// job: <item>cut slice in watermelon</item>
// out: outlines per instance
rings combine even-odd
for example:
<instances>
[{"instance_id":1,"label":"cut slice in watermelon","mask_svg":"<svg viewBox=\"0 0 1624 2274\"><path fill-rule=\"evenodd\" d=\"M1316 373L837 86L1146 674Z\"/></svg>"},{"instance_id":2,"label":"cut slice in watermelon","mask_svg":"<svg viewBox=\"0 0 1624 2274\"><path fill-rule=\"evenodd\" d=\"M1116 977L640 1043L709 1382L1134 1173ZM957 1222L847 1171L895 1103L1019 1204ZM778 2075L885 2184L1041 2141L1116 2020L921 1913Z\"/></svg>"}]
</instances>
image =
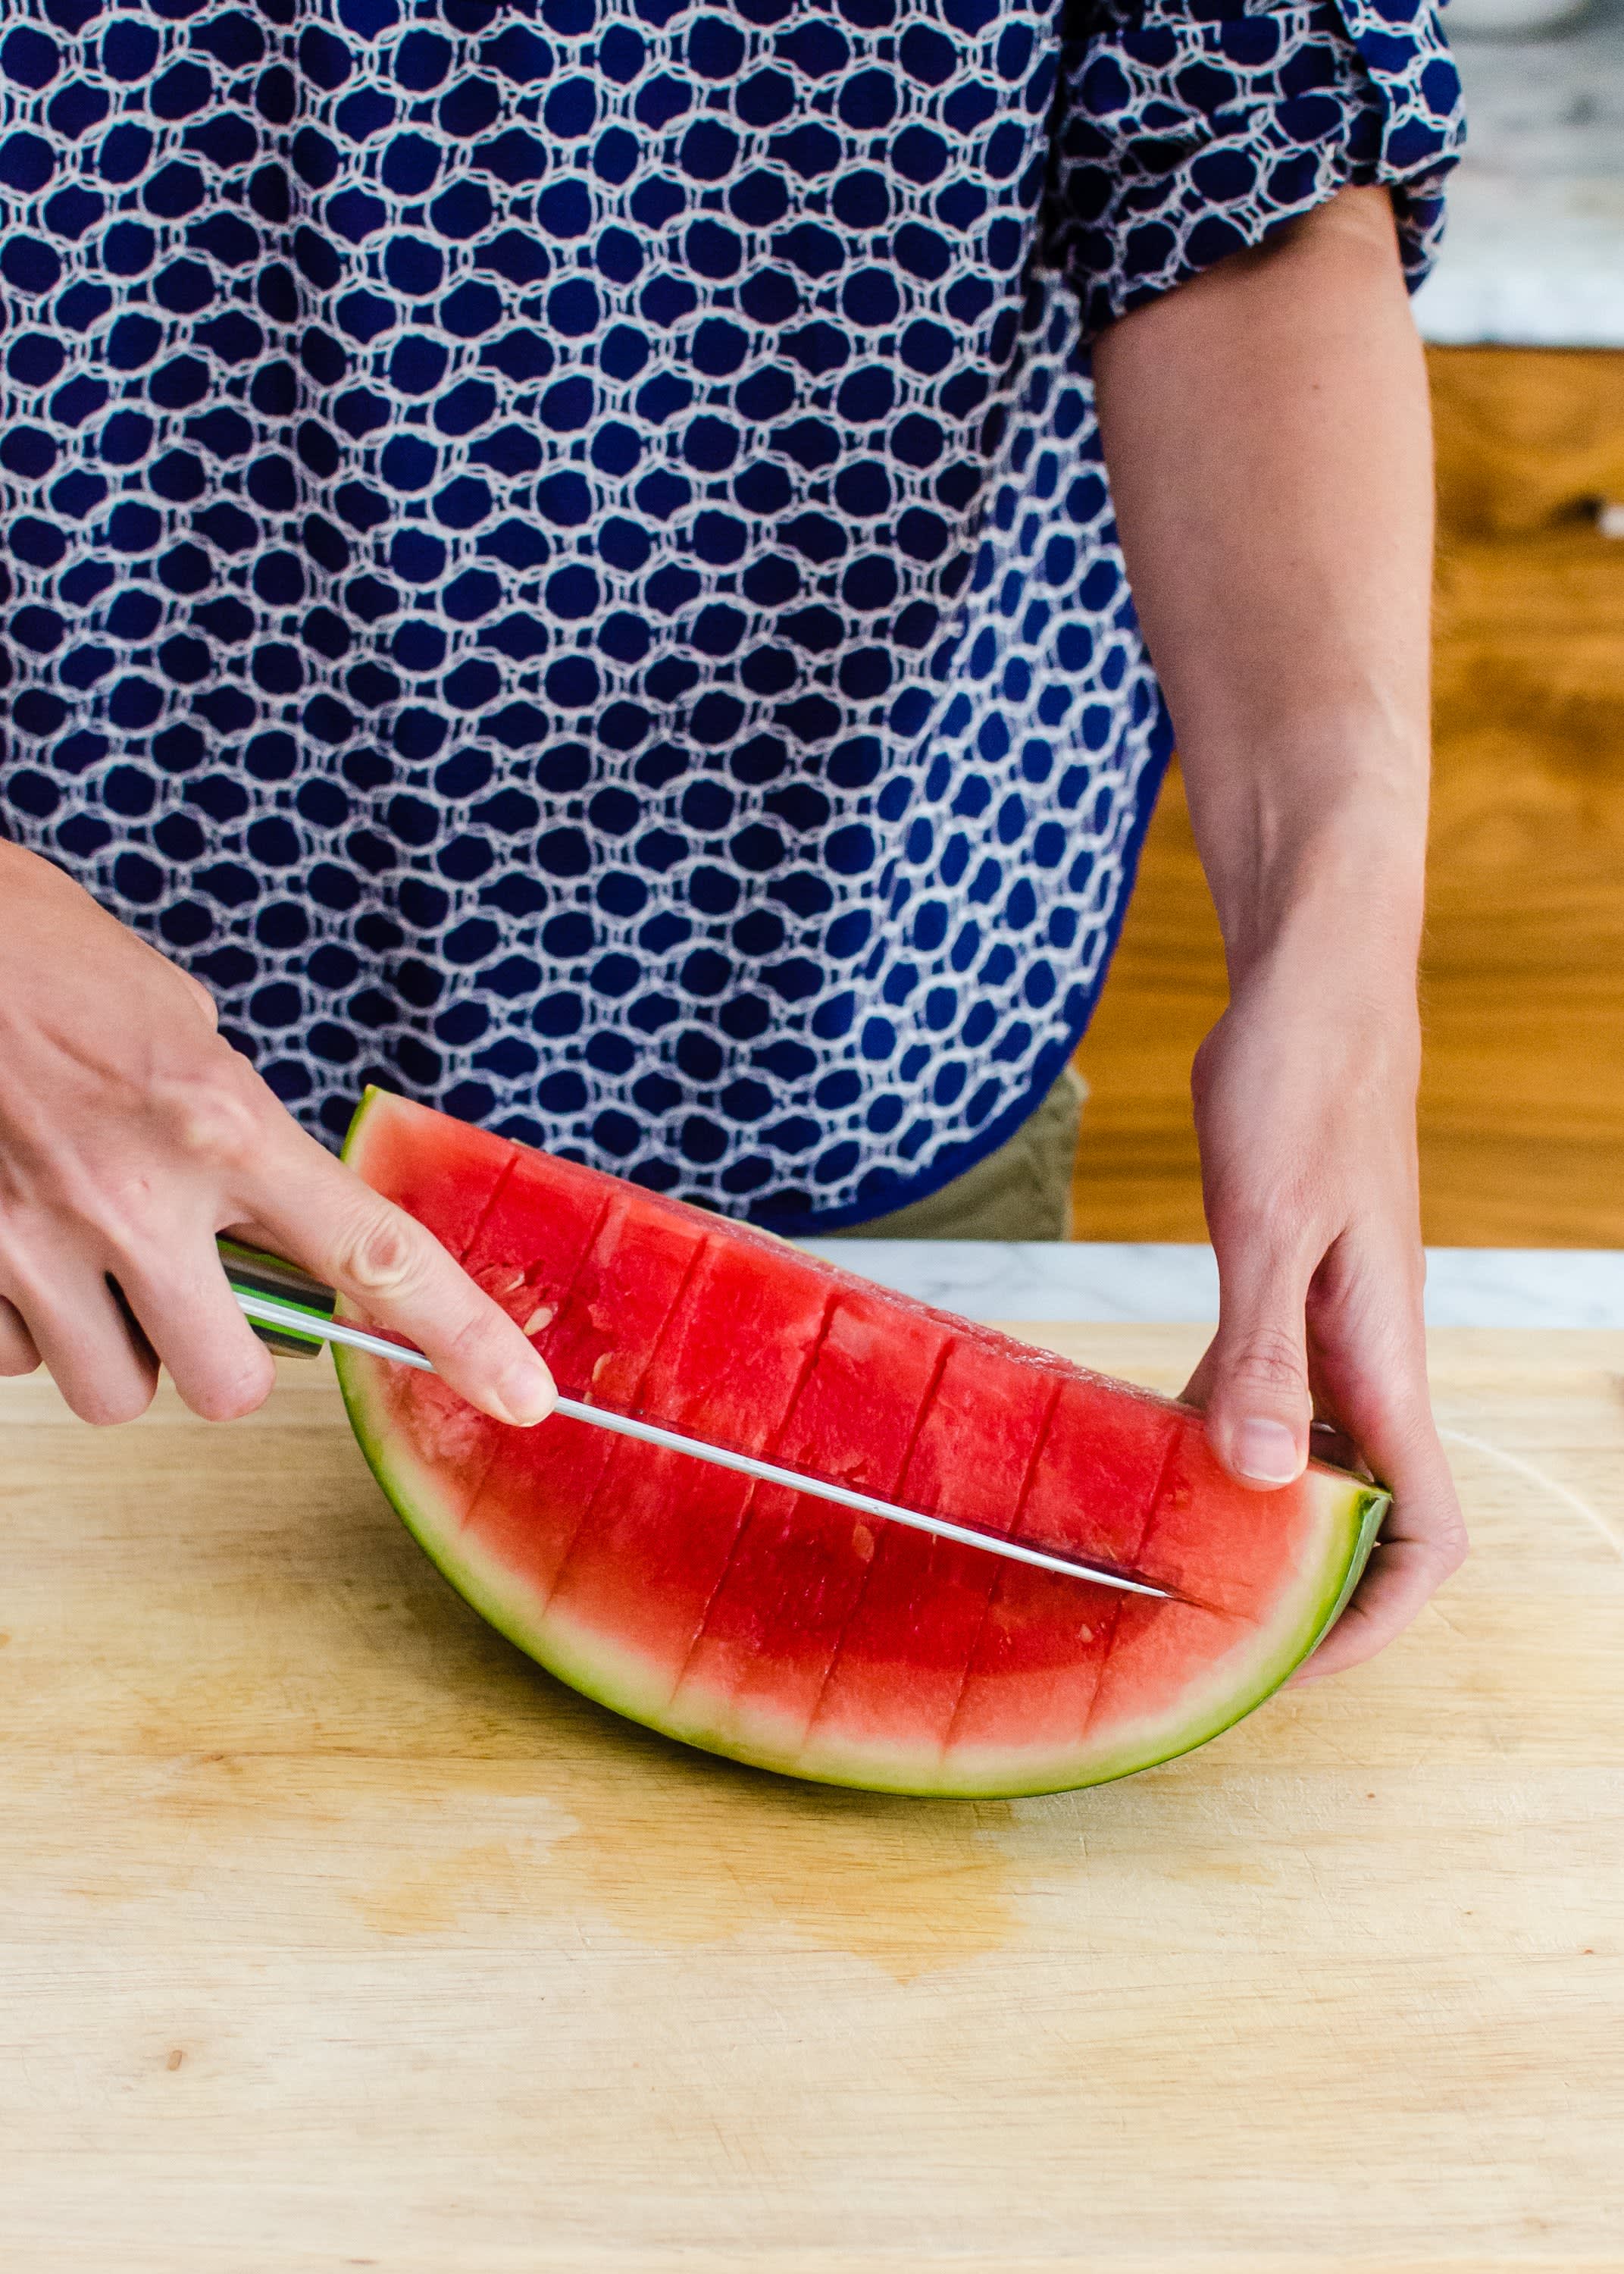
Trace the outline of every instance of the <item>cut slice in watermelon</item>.
<instances>
[{"instance_id":1,"label":"cut slice in watermelon","mask_svg":"<svg viewBox=\"0 0 1624 2274\"><path fill-rule=\"evenodd\" d=\"M817 1475L1147 1578L1178 1598L1162 1602L1028 1568L558 1418L524 1432L485 1419L431 1375L341 1348L335 1353L352 1423L378 1480L426 1551L470 1602L541 1664L604 1704L699 1747L806 1778L907 1793L977 1796L1035 1793L1103 1781L1187 1751L1242 1717L1282 1683L1340 1615L1371 1549L1387 1498L1352 1476L1314 1464L1297 1486L1264 1495L1242 1489L1215 1463L1199 1414L873 1286L766 1235L369 1089L351 1126L344 1157L365 1180L425 1222L533 1339L565 1392Z\"/></svg>"}]
</instances>

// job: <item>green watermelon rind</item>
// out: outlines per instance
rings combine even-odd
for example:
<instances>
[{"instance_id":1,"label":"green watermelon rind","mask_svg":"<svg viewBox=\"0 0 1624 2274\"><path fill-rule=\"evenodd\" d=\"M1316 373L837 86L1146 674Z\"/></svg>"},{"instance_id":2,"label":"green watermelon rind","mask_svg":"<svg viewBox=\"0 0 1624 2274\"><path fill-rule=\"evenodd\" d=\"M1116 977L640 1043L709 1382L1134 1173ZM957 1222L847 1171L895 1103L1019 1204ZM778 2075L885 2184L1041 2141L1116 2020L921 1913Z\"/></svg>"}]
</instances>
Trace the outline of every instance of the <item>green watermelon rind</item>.
<instances>
[{"instance_id":1,"label":"green watermelon rind","mask_svg":"<svg viewBox=\"0 0 1624 2274\"><path fill-rule=\"evenodd\" d=\"M455 1530L391 1460L366 1410L366 1381L380 1362L355 1351L334 1351L344 1401L366 1464L411 1536L469 1608L554 1677L624 1718L705 1751L812 1783L934 1799L1018 1799L1111 1783L1192 1752L1255 1713L1335 1627L1372 1552L1388 1496L1352 1485L1339 1553L1328 1553L1309 1614L1247 1682L1229 1690L1212 1713L1194 1714L1150 1746L1064 1761L1051 1751L1012 1773L956 1776L949 1761L936 1780L883 1772L879 1760L832 1772L792 1754L719 1735L634 1696L635 1681L616 1681L610 1669L614 1645L572 1649L561 1635L539 1633L519 1593L460 1547Z\"/></svg>"},{"instance_id":2,"label":"green watermelon rind","mask_svg":"<svg viewBox=\"0 0 1624 2274\"><path fill-rule=\"evenodd\" d=\"M1392 1506L1392 1495L1385 1488L1373 1484L1359 1488L1357 1497L1358 1528L1348 1569L1340 1589L1310 1645L1307 1655L1319 1647L1340 1619L1357 1590L1377 1545L1383 1523Z\"/></svg>"},{"instance_id":3,"label":"green watermelon rind","mask_svg":"<svg viewBox=\"0 0 1624 2274\"><path fill-rule=\"evenodd\" d=\"M622 1716L701 1750L809 1781L915 1796L978 1798L1026 1796L1116 1781L1193 1751L1247 1716L1278 1690L1331 1630L1354 1592L1374 1544L1390 1498L1380 1489L1316 1464L1311 1472L1332 1503L1323 1512L1318 1578L1308 1577L1277 1647L1180 1723L1161 1716L1137 1745L1131 1741L1107 1751L1064 1754L1047 1745L1040 1760L1004 1752L996 1761L972 1754L942 1759L932 1774L853 1749L837 1766L753 1741L745 1731L722 1731L701 1712L676 1710L670 1697L640 1696L635 1659L599 1635L573 1642L525 1600L522 1581L494 1568L462 1534L421 1463L395 1452L370 1406L367 1386L387 1372L381 1362L339 1347L333 1352L350 1425L372 1474L414 1539L456 1592L508 1640L569 1686ZM351 1156L375 1093L369 1092L353 1119L344 1151Z\"/></svg>"},{"instance_id":4,"label":"green watermelon rind","mask_svg":"<svg viewBox=\"0 0 1624 2274\"><path fill-rule=\"evenodd\" d=\"M950 1759L935 1780L887 1773L879 1760L823 1770L802 1758L716 1732L635 1696L635 1675L616 1681L612 1643L575 1648L557 1631L539 1631L520 1593L461 1544L455 1524L432 1508L432 1482L425 1476L423 1491L403 1471L419 1465L392 1463L368 1408L367 1385L382 1362L336 1348L334 1355L351 1426L372 1472L412 1537L459 1595L509 1642L569 1687L625 1718L700 1750L808 1781L904 1796L960 1799L1025 1797L1102 1784L1164 1764L1201 1747L1251 1714L1282 1685L1334 1626L1357 1584L1389 1503L1387 1495L1351 1480L1304 1616L1296 1621L1280 1649L1260 1663L1251 1679L1228 1690L1214 1709L1168 1729L1151 1746L1064 1759L1046 1747L1042 1761L1002 1774L955 1773Z\"/></svg>"},{"instance_id":5,"label":"green watermelon rind","mask_svg":"<svg viewBox=\"0 0 1624 2274\"><path fill-rule=\"evenodd\" d=\"M1012 1773L977 1769L975 1754L943 1760L940 1773L929 1778L887 1774L879 1760L850 1758L839 1770L821 1768L802 1756L710 1734L693 1717L643 1709L603 1672L612 1644L574 1649L556 1633L540 1641L525 1630L522 1609L502 1604L502 1589L453 1554L454 1570L430 1547L443 1573L462 1592L464 1577L479 1594L476 1606L521 1647L567 1683L615 1711L690 1745L810 1781L919 1797L978 1799L1026 1797L1116 1781L1195 1751L1247 1717L1279 1690L1331 1630L1357 1585L1389 1499L1333 1472L1317 1471L1329 1487L1347 1482L1350 1490L1336 1525L1343 1545L1328 1552L1305 1619L1296 1621L1279 1651L1259 1662L1253 1679L1228 1686L1212 1711L1172 1725L1163 1717L1161 1736L1153 1744L1065 1756L1046 1747L1041 1763L1011 1764Z\"/></svg>"}]
</instances>

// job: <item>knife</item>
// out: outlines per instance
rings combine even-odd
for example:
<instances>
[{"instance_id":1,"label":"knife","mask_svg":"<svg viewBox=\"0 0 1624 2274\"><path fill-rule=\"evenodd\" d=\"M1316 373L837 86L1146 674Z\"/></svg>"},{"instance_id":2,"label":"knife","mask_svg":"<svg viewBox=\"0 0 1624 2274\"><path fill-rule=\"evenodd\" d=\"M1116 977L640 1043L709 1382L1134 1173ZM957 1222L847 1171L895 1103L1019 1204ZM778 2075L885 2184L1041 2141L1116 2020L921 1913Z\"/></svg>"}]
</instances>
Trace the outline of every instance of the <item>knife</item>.
<instances>
[{"instance_id":1,"label":"knife","mask_svg":"<svg viewBox=\"0 0 1624 2274\"><path fill-rule=\"evenodd\" d=\"M1021 1563L1131 1594L1162 1600L1179 1600L1152 1584L940 1517L910 1510L860 1491L718 1445L659 1424L559 1394L555 1412L605 1431L693 1457L746 1476ZM335 1320L335 1292L286 1261L222 1239L217 1242L229 1285L244 1316L270 1347L295 1355L313 1356L321 1344L340 1344L420 1371L437 1371L422 1350Z\"/></svg>"}]
</instances>

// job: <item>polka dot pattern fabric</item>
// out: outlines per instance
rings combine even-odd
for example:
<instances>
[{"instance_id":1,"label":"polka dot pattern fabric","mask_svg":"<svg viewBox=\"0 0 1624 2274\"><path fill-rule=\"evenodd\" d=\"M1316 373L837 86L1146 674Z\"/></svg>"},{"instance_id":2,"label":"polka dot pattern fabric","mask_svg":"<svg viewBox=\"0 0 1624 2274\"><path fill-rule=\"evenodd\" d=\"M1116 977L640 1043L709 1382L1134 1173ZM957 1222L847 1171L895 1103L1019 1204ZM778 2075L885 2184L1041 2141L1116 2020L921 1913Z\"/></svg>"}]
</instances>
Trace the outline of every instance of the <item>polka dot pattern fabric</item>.
<instances>
[{"instance_id":1,"label":"polka dot pattern fabric","mask_svg":"<svg viewBox=\"0 0 1624 2274\"><path fill-rule=\"evenodd\" d=\"M1230 0L1152 0L1130 10L1107 0L1067 48L1064 96L1056 139L1059 194L1052 241L1080 286L1091 332L1232 252L1259 243L1282 216L1308 210L1348 182L1390 182L1404 260L1413 286L1429 269L1443 227L1442 171L1458 154L1462 137L1459 80L1435 13L1419 0L1237 10Z\"/></svg>"},{"instance_id":2,"label":"polka dot pattern fabric","mask_svg":"<svg viewBox=\"0 0 1624 2274\"><path fill-rule=\"evenodd\" d=\"M1100 6L1065 17L1025 0L512 0L17 1L0 43L10 674L3 824L211 986L228 1032L306 1124L332 1142L366 1079L650 1185L790 1229L852 1224L937 1187L999 1141L1061 1068L1102 982L1169 737L1124 580L1091 403L1086 343L1097 327L1354 180L1392 183L1410 266L1423 270L1458 131L1458 94L1432 16L1403 8Z\"/></svg>"}]
</instances>

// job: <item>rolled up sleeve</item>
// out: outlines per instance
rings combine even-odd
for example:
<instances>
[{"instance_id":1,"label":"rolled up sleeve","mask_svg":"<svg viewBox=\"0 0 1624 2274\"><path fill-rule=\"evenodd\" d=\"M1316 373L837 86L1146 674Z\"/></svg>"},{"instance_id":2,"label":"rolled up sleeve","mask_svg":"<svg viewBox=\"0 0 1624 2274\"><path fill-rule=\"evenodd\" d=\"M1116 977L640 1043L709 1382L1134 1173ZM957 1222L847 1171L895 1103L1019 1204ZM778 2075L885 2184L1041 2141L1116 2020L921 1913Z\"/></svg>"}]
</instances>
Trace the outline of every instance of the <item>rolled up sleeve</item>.
<instances>
[{"instance_id":1,"label":"rolled up sleeve","mask_svg":"<svg viewBox=\"0 0 1624 2274\"><path fill-rule=\"evenodd\" d=\"M1348 184L1382 184L1391 189L1407 281L1413 290L1428 272L1442 233L1445 177L1464 142L1460 85L1432 0L1310 0L1248 8L1223 0L1082 0L1065 38L1049 224L1050 252L1077 282L1088 335L1312 209Z\"/></svg>"}]
</instances>

